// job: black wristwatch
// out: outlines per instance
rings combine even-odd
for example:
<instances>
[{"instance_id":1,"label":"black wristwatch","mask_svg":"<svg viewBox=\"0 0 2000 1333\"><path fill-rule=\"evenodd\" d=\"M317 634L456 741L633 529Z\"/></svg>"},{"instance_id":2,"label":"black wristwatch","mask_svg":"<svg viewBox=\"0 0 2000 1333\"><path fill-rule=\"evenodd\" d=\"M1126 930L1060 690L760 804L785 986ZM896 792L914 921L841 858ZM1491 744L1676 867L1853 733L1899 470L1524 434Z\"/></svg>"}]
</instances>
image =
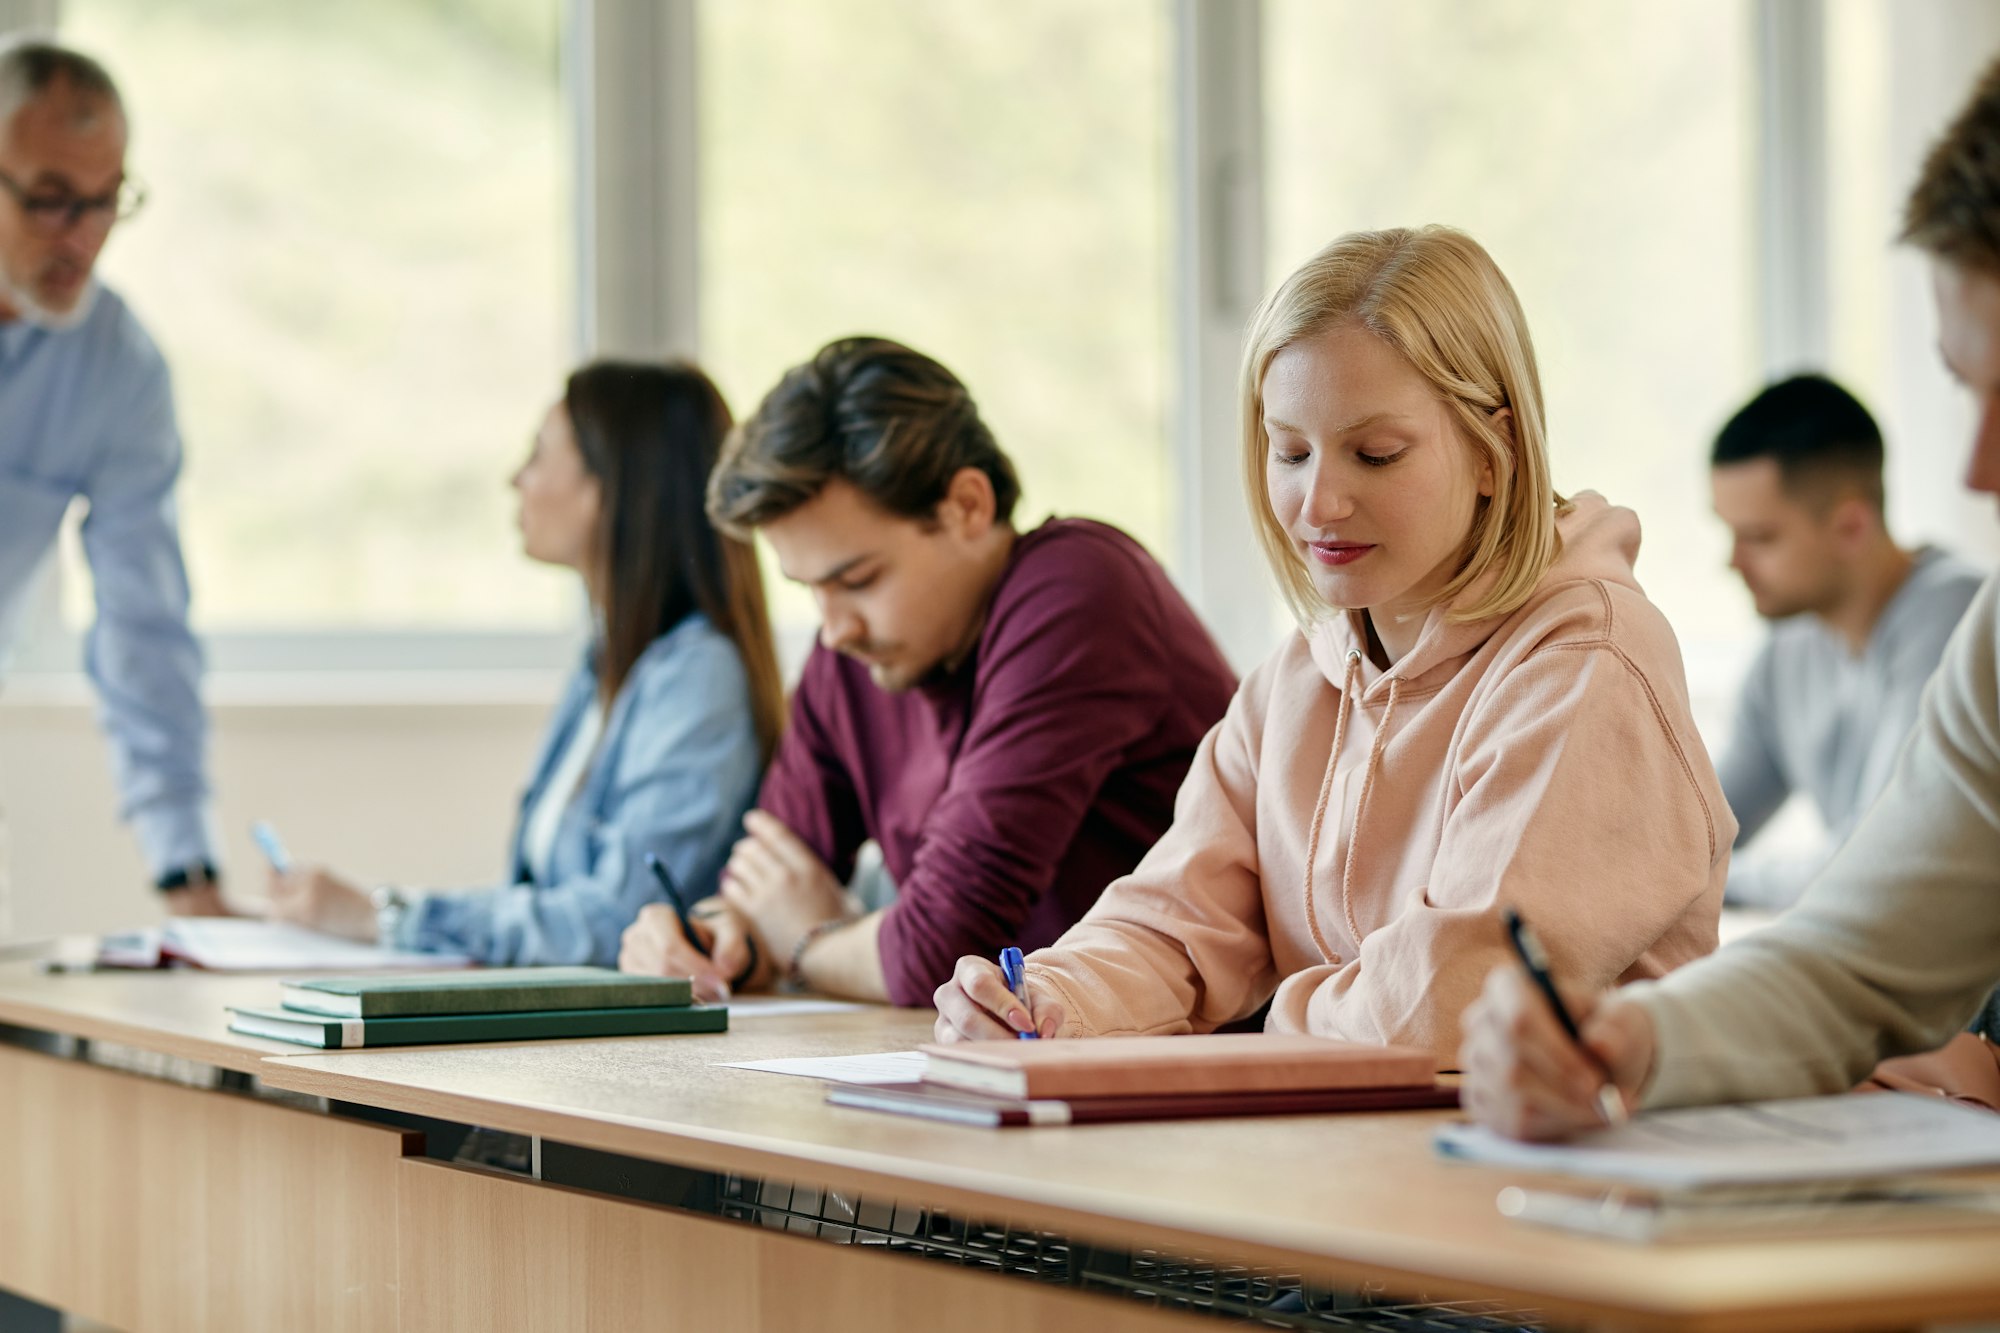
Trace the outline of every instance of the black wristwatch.
<instances>
[{"instance_id":1,"label":"black wristwatch","mask_svg":"<svg viewBox=\"0 0 2000 1333\"><path fill-rule=\"evenodd\" d=\"M156 888L163 892L173 892L183 890L197 884L220 885L219 872L212 862L204 859L168 872L157 879Z\"/></svg>"}]
</instances>

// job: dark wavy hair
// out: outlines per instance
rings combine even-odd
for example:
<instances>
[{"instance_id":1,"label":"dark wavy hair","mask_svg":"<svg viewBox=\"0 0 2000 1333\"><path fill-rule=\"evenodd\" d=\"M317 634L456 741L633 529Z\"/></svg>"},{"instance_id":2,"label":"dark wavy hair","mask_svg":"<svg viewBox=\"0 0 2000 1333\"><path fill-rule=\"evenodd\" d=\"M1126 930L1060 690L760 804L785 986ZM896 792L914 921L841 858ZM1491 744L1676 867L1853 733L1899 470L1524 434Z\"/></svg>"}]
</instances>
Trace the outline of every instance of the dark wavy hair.
<instances>
[{"instance_id":1,"label":"dark wavy hair","mask_svg":"<svg viewBox=\"0 0 2000 1333\"><path fill-rule=\"evenodd\" d=\"M954 476L967 466L981 469L992 482L998 520L1009 521L1021 490L1013 465L996 442L965 385L941 363L900 343L881 337L849 337L826 344L811 360L790 370L730 439L708 485L707 513L718 527L739 537L806 504L835 479L846 480L890 514L932 522Z\"/></svg>"}]
</instances>

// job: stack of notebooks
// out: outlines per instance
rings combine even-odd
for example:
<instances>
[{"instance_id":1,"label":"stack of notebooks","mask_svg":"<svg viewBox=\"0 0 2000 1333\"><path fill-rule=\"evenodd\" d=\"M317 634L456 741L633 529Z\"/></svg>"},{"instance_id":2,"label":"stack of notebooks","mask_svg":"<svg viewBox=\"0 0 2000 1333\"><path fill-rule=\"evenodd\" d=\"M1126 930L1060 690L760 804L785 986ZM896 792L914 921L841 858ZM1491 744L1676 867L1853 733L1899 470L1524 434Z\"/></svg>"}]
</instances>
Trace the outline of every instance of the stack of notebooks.
<instances>
[{"instance_id":1,"label":"stack of notebooks","mask_svg":"<svg viewBox=\"0 0 2000 1333\"><path fill-rule=\"evenodd\" d=\"M921 1083L836 1086L826 1096L834 1104L982 1126L1008 1126L1457 1106L1457 1089L1437 1085L1432 1053L1418 1048L1358 1044L1305 1036L1269 1034L1208 1035L983 1041L922 1047L926 1063Z\"/></svg>"},{"instance_id":2,"label":"stack of notebooks","mask_svg":"<svg viewBox=\"0 0 2000 1333\"><path fill-rule=\"evenodd\" d=\"M297 979L282 983L282 1009L231 1007L230 1031L328 1049L418 1044L724 1031L728 1025L726 1005L694 1005L688 978L637 977L592 967L550 967Z\"/></svg>"}]
</instances>

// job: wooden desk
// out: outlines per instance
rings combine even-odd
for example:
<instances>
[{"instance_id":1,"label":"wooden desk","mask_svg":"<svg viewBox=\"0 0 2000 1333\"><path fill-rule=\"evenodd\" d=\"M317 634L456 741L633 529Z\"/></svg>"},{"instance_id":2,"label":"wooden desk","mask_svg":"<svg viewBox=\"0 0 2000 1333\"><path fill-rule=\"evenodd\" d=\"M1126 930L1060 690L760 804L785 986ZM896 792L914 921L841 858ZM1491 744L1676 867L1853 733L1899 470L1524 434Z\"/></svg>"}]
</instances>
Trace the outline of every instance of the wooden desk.
<instances>
[{"instance_id":1,"label":"wooden desk","mask_svg":"<svg viewBox=\"0 0 2000 1333\"><path fill-rule=\"evenodd\" d=\"M199 1009L243 981L171 976L0 980L0 1021L186 1050L209 1049L226 1068L250 1060L265 1086L382 1109L471 1123L642 1159L888 1197L1100 1243L1274 1266L1343 1287L1372 1282L1426 1300L1491 1297L1540 1306L1573 1326L1690 1330L1883 1329L2000 1315L2000 1232L1647 1247L1573 1237L1505 1222L1492 1206L1499 1186L1533 1178L1436 1162L1427 1145L1437 1112L985 1131L826 1107L814 1081L718 1067L716 1061L903 1049L928 1035L926 1016L892 1011L738 1020L731 1034L264 1056L270 1045L207 1030ZM425 1160L397 1130L217 1093L186 1090L0 1047L0 1085L22 1093L0 1101L0 1285L128 1327L469 1328L635 1327L672 1309L700 1328L934 1327L956 1327L1216 1328L1140 1307ZM78 1304L84 1282L21 1235L54 1210L74 1237L122 1245L117 1193L67 1181L115 1180L187 1179L148 1202L140 1232L176 1235L182 1284L236 1246L229 1292L206 1291L208 1317L179 1320L161 1297ZM339 1274L308 1297L291 1292L283 1321L258 1322L285 1293L252 1294L276 1271L298 1277L325 1269ZM105 1165L106 1130L129 1104L136 1129ZM161 1254L132 1242L130 1263L157 1273ZM194 1226L177 1189L208 1190Z\"/></svg>"}]
</instances>

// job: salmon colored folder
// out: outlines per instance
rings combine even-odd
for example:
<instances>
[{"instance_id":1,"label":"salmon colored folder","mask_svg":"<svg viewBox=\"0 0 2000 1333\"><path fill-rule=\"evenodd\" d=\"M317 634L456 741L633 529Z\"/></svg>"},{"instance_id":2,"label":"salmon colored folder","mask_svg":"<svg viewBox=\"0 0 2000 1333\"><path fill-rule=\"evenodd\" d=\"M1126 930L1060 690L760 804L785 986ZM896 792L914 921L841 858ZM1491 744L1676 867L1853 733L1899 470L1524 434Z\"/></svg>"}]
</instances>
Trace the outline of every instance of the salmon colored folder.
<instances>
[{"instance_id":1,"label":"salmon colored folder","mask_svg":"<svg viewBox=\"0 0 2000 1333\"><path fill-rule=\"evenodd\" d=\"M1431 1086L1434 1082L1434 1056L1426 1049L1342 1042L1307 1036L1268 1034L1207 1034L1014 1041L1000 1040L925 1046L924 1082L1021 1099L1293 1091Z\"/></svg>"}]
</instances>

